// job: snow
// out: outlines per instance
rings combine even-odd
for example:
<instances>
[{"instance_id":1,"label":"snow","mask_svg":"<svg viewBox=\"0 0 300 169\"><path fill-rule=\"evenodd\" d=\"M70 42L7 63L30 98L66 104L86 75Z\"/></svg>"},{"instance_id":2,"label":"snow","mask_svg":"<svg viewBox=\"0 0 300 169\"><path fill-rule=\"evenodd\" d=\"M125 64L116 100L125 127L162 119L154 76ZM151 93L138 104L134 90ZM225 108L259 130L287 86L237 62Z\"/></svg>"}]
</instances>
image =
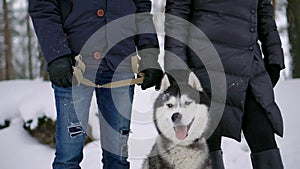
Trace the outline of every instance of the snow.
<instances>
[{"instance_id":1,"label":"snow","mask_svg":"<svg viewBox=\"0 0 300 169\"><path fill-rule=\"evenodd\" d=\"M9 120L11 121L10 127L0 130L0 169L51 169L51 164L54 157L55 150L45 145L40 144L25 131L22 126L24 121L46 115L55 120L55 112L53 91L49 82L44 82L40 80L15 80L0 82L0 121ZM300 117L298 105L300 98L300 79L286 80L281 79L279 83L275 88L276 98L283 115L285 124L285 131L284 138L276 137L277 141L281 151L284 164L286 169L297 169L297 163L300 159L300 147L298 144L300 141L300 136L297 131L300 127L299 121ZM132 125L132 133L129 140L131 169L140 169L144 158L149 153L157 134L151 119L152 117L152 108L153 102L158 93L151 89L143 92L139 87L136 87L135 98L133 106ZM222 146L223 147L225 164L227 169L251 169L249 153L249 149L244 139L239 143L230 139L224 138ZM82 169L94 169L102 167L101 160L101 149L98 141L95 141L85 146L84 151L84 158L82 164ZM93 97L91 109L90 123L96 130L93 131L92 136L99 139L98 120L92 115L97 113L97 108L95 99Z\"/></svg>"},{"instance_id":2,"label":"snow","mask_svg":"<svg viewBox=\"0 0 300 169\"><path fill-rule=\"evenodd\" d=\"M51 163L53 159L54 155L54 150L49 147L40 144L33 138L23 129L21 121L17 120L14 120L11 126L0 131L0 150L1 148L0 157L1 160L0 165L0 169L22 169L20 168L29 169L51 169Z\"/></svg>"},{"instance_id":3,"label":"snow","mask_svg":"<svg viewBox=\"0 0 300 169\"><path fill-rule=\"evenodd\" d=\"M282 71L282 75L286 78L292 77L292 58L290 52L290 46L289 42L288 31L287 26L288 28L288 23L286 14L287 0L277 0L277 8L275 14L275 18L278 29L280 36L283 48L285 59L285 64L286 68Z\"/></svg>"},{"instance_id":4,"label":"snow","mask_svg":"<svg viewBox=\"0 0 300 169\"><path fill-rule=\"evenodd\" d=\"M16 117L21 117L25 121L32 119L34 120L31 125L32 128L36 127L37 122L35 117L39 117L46 116L52 119L56 119L55 108L54 106L48 106L50 105L54 105L53 92L51 91L51 87L50 83L39 80L30 81L28 80L13 80L11 81L4 81L0 83L1 96L0 101L0 125L3 124L4 120L10 120Z\"/></svg>"}]
</instances>

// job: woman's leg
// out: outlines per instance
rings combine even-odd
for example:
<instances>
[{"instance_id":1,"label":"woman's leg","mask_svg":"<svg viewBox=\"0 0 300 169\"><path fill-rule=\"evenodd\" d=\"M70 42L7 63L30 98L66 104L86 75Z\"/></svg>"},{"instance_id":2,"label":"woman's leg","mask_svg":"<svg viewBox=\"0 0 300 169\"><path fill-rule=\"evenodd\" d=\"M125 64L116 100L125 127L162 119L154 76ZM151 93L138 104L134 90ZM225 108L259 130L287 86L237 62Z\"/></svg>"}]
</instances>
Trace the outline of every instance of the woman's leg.
<instances>
[{"instance_id":1,"label":"woman's leg","mask_svg":"<svg viewBox=\"0 0 300 169\"><path fill-rule=\"evenodd\" d=\"M211 136L207 139L207 143L209 148L211 161L212 161L212 169L224 169L223 157L223 153L221 149L221 138L222 138L221 134L220 127L217 127L217 128Z\"/></svg>"},{"instance_id":2,"label":"woman's leg","mask_svg":"<svg viewBox=\"0 0 300 169\"><path fill-rule=\"evenodd\" d=\"M251 152L251 156L252 164L254 169L266 169L264 168L273 169L282 169L283 167L281 159L279 150L277 146L272 126L264 110L251 94L246 95L245 110L245 114L244 114L242 127L245 138L250 148Z\"/></svg>"}]
</instances>

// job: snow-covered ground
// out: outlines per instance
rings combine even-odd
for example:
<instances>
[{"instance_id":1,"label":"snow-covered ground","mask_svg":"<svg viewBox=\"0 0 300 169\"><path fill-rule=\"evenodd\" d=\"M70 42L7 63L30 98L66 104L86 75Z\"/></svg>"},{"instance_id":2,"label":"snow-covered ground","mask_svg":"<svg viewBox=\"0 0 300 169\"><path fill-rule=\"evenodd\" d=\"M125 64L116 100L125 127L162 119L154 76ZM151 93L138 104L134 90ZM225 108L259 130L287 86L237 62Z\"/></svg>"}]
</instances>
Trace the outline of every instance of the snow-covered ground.
<instances>
[{"instance_id":1,"label":"snow-covered ground","mask_svg":"<svg viewBox=\"0 0 300 169\"><path fill-rule=\"evenodd\" d=\"M25 131L22 126L23 120L34 119L45 114L49 117L55 119L54 103L53 92L51 88L50 83L37 80L32 81L28 80L16 80L0 82L0 122L2 125L4 120L11 120L11 125L7 128L0 130L0 169L51 169L51 164L54 157L54 149L40 144ZM281 80L275 89L276 93L276 99L283 113L285 125L285 133L284 138L277 138L278 143L281 150L284 163L286 169L298 169L297 161L300 161L300 135L297 131L300 127L298 120L300 120L299 106L300 94L300 79L294 80ZM156 132L151 121L151 108L154 100L158 93L153 90L141 91L139 87L136 87L136 92L133 111L132 133L129 140L130 148L130 153L131 169L140 169L143 159L149 152L156 136ZM248 146L243 139L241 143L239 143L229 139L223 139L224 158L227 169L251 169ZM85 155L82 164L82 169L97 169L101 168L101 152L98 140L85 146L84 153ZM96 106L94 99L91 108L91 112L96 112ZM94 116L91 116L91 125L97 126ZM94 129L93 136L97 138L98 131Z\"/></svg>"}]
</instances>

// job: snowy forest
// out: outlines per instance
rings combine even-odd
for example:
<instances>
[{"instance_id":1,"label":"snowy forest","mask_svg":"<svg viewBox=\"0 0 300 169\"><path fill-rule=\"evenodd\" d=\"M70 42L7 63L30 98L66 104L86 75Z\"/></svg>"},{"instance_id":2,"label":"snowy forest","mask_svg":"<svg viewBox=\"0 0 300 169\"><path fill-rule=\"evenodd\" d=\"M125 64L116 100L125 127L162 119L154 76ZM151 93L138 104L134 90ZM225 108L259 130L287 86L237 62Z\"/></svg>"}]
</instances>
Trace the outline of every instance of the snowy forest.
<instances>
[{"instance_id":1,"label":"snowy forest","mask_svg":"<svg viewBox=\"0 0 300 169\"><path fill-rule=\"evenodd\" d=\"M1 29L0 36L0 169L50 169L55 154L55 129L56 113L53 92L46 68L46 62L38 43L28 11L28 1L22 0L0 0L0 25ZM300 135L298 134L300 114L299 115L300 84L300 0L272 0L275 11L275 18L282 42L282 47L284 51L286 68L281 72L281 76L278 84L275 88L276 99L283 114L285 126L285 134L283 138L277 137L278 144L281 149L284 164L286 169L298 169L300 157ZM149 152L157 134L153 124L142 124L137 122L140 114L133 114L132 132L129 141L129 160L131 164L131 169L139 169L145 157ZM99 130L98 113L95 97L93 97L90 112L88 136L84 150L84 158L81 165L83 169L92 169L101 168L101 154ZM222 145L224 152L224 161L227 169L252 169L249 155L250 151L243 137L241 143L228 139L224 139ZM143 91L136 86L133 106L134 112L142 112L142 117L147 113L152 111L152 106L157 93L154 89ZM152 0L152 12L164 12L165 0ZM163 29L162 18L153 17L157 29ZM147 144L140 145L135 141L147 138ZM163 35L159 35L160 43L163 47Z\"/></svg>"}]
</instances>

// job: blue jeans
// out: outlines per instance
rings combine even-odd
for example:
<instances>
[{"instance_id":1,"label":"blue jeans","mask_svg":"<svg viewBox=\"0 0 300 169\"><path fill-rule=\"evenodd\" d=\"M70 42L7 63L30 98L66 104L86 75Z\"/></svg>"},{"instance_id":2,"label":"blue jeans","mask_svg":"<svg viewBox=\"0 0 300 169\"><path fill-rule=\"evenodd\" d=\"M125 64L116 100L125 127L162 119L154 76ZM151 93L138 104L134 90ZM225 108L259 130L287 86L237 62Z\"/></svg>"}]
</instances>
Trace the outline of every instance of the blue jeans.
<instances>
[{"instance_id":1,"label":"blue jeans","mask_svg":"<svg viewBox=\"0 0 300 169\"><path fill-rule=\"evenodd\" d=\"M130 130L130 123L132 103L134 91L134 86L121 87L112 89L97 88L96 89L82 85L76 87L64 88L53 85L55 97L57 113L56 132L56 149L55 158L53 164L53 169L80 169L79 165L82 160L83 156L82 152L85 140L88 123L88 119L90 104L93 92L96 91L96 95L99 112L101 144L103 154L102 155L103 169L129 169L127 142ZM107 68L105 67L96 72L96 84L104 84L113 81L133 78L133 73L115 73Z\"/></svg>"}]
</instances>

